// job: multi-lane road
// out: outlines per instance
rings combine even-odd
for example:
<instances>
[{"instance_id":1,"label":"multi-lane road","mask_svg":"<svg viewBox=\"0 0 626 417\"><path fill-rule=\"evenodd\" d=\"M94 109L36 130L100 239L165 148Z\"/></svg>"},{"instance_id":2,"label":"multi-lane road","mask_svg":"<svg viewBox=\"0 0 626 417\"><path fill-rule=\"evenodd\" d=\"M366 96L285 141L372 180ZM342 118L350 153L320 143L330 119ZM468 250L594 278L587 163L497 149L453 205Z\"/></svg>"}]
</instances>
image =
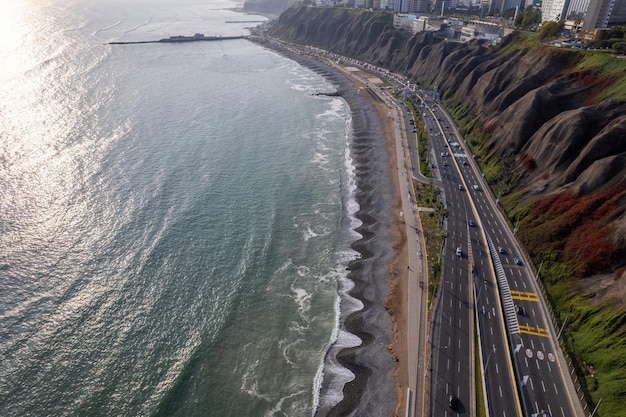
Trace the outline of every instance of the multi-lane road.
<instances>
[{"instance_id":1,"label":"multi-lane road","mask_svg":"<svg viewBox=\"0 0 626 417\"><path fill-rule=\"evenodd\" d=\"M442 197L448 212L447 224L448 234L444 248L444 258L441 284L433 316L432 359L432 390L431 415L474 415L475 394L486 394L488 415L509 416L520 416L520 408L517 399L515 380L504 327L498 319L502 315L495 278L486 247L479 210L475 205L471 193L482 189L471 175L471 164L458 136L450 132L449 123L436 103L427 101L422 109L426 127L430 134L434 156L435 174L441 181ZM485 371L483 381L485 390L477 393L474 389L477 385L475 371L475 361L478 356L478 362ZM492 302L487 304L485 314L476 314L474 301L477 296ZM475 344L475 317L479 317L476 323L480 343ZM489 330L485 336L482 331L488 323Z\"/></svg>"},{"instance_id":2,"label":"multi-lane road","mask_svg":"<svg viewBox=\"0 0 626 417\"><path fill-rule=\"evenodd\" d=\"M474 394L484 395L488 416L553 416L566 417L583 415L579 403L571 394L573 387L551 323L531 270L525 266L525 261L507 223L498 208L456 127L445 111L432 99L424 97L424 107L419 107L430 135L436 175L441 181L442 194L449 214L447 224L448 236L444 250L444 264L441 287L435 312L432 343L432 372L431 415L473 415ZM483 392L473 392L468 388L476 386L473 371L474 357L482 370ZM478 335L478 350L474 356L474 322ZM450 394L456 400L455 409L450 406Z\"/></svg>"}]
</instances>

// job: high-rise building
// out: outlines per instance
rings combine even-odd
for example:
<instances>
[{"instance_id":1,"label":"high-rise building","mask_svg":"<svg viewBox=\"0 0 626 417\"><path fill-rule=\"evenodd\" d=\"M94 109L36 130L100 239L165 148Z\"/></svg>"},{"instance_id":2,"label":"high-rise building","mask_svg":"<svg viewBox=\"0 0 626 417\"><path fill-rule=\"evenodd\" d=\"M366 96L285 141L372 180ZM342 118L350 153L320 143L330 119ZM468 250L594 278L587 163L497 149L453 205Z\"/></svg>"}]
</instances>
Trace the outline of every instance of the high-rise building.
<instances>
[{"instance_id":1,"label":"high-rise building","mask_svg":"<svg viewBox=\"0 0 626 417\"><path fill-rule=\"evenodd\" d=\"M542 22L549 21L560 21L574 15L584 15L582 29L587 30L597 28L605 28L612 25L617 25L626 23L626 0L544 0L542 4Z\"/></svg>"},{"instance_id":2,"label":"high-rise building","mask_svg":"<svg viewBox=\"0 0 626 417\"><path fill-rule=\"evenodd\" d=\"M565 13L566 15L569 5L569 0L544 0L541 7L542 13L542 22L551 21L559 21L566 18Z\"/></svg>"},{"instance_id":3,"label":"high-rise building","mask_svg":"<svg viewBox=\"0 0 626 417\"><path fill-rule=\"evenodd\" d=\"M571 15L576 14L581 14L584 16L585 12L586 13L590 3L590 0L570 0L569 8L567 11L565 18L569 19Z\"/></svg>"},{"instance_id":4,"label":"high-rise building","mask_svg":"<svg viewBox=\"0 0 626 417\"><path fill-rule=\"evenodd\" d=\"M401 13L428 13L429 0L394 0L394 4L393 8L394 12Z\"/></svg>"},{"instance_id":5,"label":"high-rise building","mask_svg":"<svg viewBox=\"0 0 626 417\"><path fill-rule=\"evenodd\" d=\"M588 30L596 28L605 28L612 25L617 25L626 23L626 0L591 0L587 9L582 28L584 30Z\"/></svg>"}]
</instances>

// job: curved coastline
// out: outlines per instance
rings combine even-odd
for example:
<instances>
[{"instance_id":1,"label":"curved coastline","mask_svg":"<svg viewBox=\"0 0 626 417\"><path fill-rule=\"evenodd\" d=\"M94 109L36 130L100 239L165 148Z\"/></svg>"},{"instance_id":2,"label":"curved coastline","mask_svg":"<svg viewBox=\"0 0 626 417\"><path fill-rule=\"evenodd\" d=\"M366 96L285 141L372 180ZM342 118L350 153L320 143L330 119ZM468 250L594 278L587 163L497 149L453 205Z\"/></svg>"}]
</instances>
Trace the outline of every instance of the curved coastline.
<instances>
[{"instance_id":1,"label":"curved coastline","mask_svg":"<svg viewBox=\"0 0 626 417\"><path fill-rule=\"evenodd\" d=\"M396 364L388 348L393 340L393 329L391 318L384 305L390 289L390 268L396 256L393 249L394 237L392 231L394 199L395 192L389 151L382 119L369 94L361 94L359 88L346 75L315 58L295 52L274 43L254 40L261 45L277 52L316 72L334 84L349 106L352 119L352 137L349 149L355 165L356 199L360 207L356 216L363 224L355 230L363 236L351 245L362 256L350 263L349 278L355 283L350 295L361 301L365 307L345 318L344 328L362 340L361 346L345 348L337 354L338 361L355 375L354 380L345 384L343 391L343 399L330 410L317 410L316 415L322 417L365 415L373 417L385 417L393 414L396 403L394 376Z\"/></svg>"}]
</instances>

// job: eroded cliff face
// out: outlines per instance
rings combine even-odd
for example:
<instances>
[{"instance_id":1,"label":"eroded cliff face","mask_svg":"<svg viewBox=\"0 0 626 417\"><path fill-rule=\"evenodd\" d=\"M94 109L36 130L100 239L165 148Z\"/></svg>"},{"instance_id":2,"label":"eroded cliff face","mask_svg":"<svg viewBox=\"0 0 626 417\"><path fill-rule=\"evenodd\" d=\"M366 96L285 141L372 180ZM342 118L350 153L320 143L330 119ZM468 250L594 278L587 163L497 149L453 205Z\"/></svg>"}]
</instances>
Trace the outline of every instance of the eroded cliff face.
<instances>
[{"instance_id":1,"label":"eroded cliff face","mask_svg":"<svg viewBox=\"0 0 626 417\"><path fill-rule=\"evenodd\" d=\"M460 44L436 39L432 33L412 34L392 28L392 15L342 9L328 9L299 7L289 9L281 15L272 32L273 36L292 42L315 46L384 67L427 85L437 85L444 99L453 108L466 136L473 144L481 164L500 166L499 170L510 170L515 184L503 193L515 194L516 204L527 205L553 195L565 193L579 199L611 189L618 193L612 197L617 207L607 221L610 225L608 231L612 252L606 255L611 261L598 271L585 270L587 274L615 271L626 263L626 191L626 99L599 99L605 94L607 85L621 81L588 67L584 69L580 66L584 52L538 46L521 47L523 37L515 34L508 36L495 48L483 43ZM568 233L576 233L576 225L572 225ZM564 250L568 243L564 241L558 251Z\"/></svg>"}]
</instances>

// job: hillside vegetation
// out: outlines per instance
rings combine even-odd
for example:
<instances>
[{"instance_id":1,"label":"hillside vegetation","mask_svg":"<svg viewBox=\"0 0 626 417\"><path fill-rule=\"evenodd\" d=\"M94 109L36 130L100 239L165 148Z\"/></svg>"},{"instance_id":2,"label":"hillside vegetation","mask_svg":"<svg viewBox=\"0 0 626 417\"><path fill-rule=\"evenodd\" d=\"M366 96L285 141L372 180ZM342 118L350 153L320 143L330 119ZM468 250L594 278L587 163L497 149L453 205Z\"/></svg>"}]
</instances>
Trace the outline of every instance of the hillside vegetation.
<instances>
[{"instance_id":1,"label":"hillside vegetation","mask_svg":"<svg viewBox=\"0 0 626 417\"><path fill-rule=\"evenodd\" d=\"M517 32L506 37L496 47L480 42L464 44L439 40L432 33L412 34L392 28L392 15L349 10L296 7L283 12L271 34L287 41L315 46L377 65L405 75L425 87L438 86L445 104L459 125L494 192L500 199L512 222L520 225L519 237L541 274L560 321L566 324L564 342L576 362L590 401L597 404L602 397L597 416L626 416L622 405L626 399L626 223L626 61L603 53L543 46L534 34Z\"/></svg>"}]
</instances>

